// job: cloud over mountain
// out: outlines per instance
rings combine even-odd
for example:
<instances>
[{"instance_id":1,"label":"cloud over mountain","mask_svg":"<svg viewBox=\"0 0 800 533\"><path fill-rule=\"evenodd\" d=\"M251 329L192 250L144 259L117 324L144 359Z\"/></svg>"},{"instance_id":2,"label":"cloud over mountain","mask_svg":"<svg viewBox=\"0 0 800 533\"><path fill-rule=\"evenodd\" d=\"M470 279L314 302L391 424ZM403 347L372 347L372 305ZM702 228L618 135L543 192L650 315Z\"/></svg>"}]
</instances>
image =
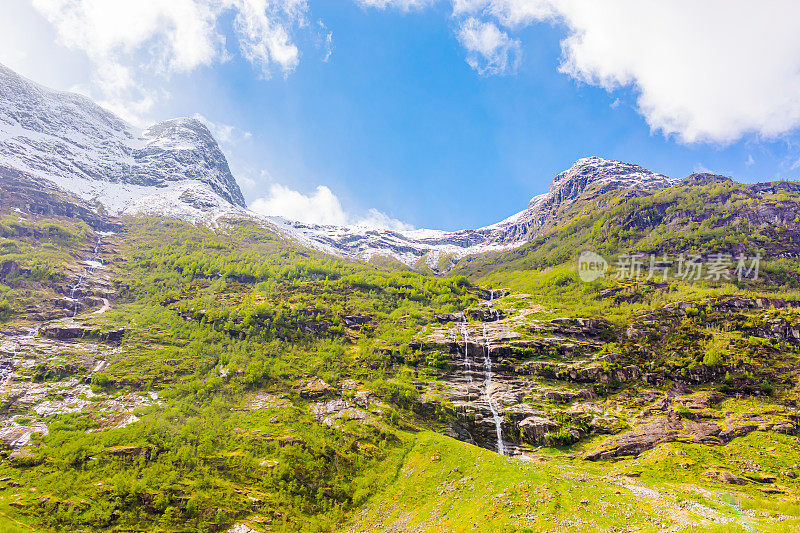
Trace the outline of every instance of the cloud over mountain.
<instances>
[{"instance_id":1,"label":"cloud over mountain","mask_svg":"<svg viewBox=\"0 0 800 533\"><path fill-rule=\"evenodd\" d=\"M142 78L148 75L167 76L177 73L185 73L227 59L236 52L250 62L261 76L267 78L277 73L286 74L294 70L299 62L300 52L292 37L293 32L307 25L308 3L304 0L119 0L112 2L102 0L30 0L33 6L52 26L60 43L72 50L83 52L92 65L92 84L107 107L124 114L130 119L146 114L163 95L148 88ZM226 17L231 17L235 42L227 42L220 25Z\"/></svg>"},{"instance_id":2,"label":"cloud over mountain","mask_svg":"<svg viewBox=\"0 0 800 533\"><path fill-rule=\"evenodd\" d=\"M309 224L343 226L354 225L380 229L403 230L410 230L414 227L373 208L369 210L366 216L360 217L347 213L343 208L339 199L327 186L319 185L311 194L305 194L280 184L271 184L268 195L257 199L250 205L250 209L257 213L268 216L279 216L284 218Z\"/></svg>"}]
</instances>

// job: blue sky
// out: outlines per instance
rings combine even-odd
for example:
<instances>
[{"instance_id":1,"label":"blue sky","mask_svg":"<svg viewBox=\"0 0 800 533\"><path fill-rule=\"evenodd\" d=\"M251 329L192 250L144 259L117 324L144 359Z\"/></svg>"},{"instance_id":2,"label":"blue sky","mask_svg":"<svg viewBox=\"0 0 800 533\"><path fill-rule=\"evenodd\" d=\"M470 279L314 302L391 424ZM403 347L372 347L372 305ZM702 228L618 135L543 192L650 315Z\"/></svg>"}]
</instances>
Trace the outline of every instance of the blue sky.
<instances>
[{"instance_id":1,"label":"blue sky","mask_svg":"<svg viewBox=\"0 0 800 533\"><path fill-rule=\"evenodd\" d=\"M316 212L334 209L333 220L359 221L372 209L413 226L451 230L491 224L524 208L531 196L545 192L552 177L581 157L595 155L637 163L651 170L679 178L697 171L719 172L747 182L800 177L796 108L796 64L765 65L752 45L745 49L741 63L720 67L731 43L707 44L700 38L686 50L669 51L693 36L690 29L660 30L659 16L702 18L702 12L657 14L640 30L649 38L659 32L650 51L630 51L641 35L609 36L613 23L585 16L588 9L522 0L398 1L387 0L319 1L283 0L283 7L265 3L259 39L269 40L276 25L286 30L281 51L259 55L242 44L241 7L219 11L208 31L226 42L202 57L184 57L172 43L169 24L115 46L71 36L76 24L113 23L114 12L95 19L86 7L83 22L65 16L59 0L9 0L17 34L0 43L0 61L35 80L56 88L81 90L140 124L178 116L201 115L218 135L248 201L279 210L287 203L314 218ZM122 89L102 77L116 66L126 67L132 81ZM792 60L800 57L789 26L785 43L774 43L776 54L783 45ZM579 32L587 41L565 53L564 39ZM784 89L748 85L747 80L766 78ZM753 17L744 12L731 23L750 24ZM781 35L781 28L749 28ZM166 12L156 12L153 21L163 20ZM330 189L322 199L317 187Z\"/></svg>"}]
</instances>

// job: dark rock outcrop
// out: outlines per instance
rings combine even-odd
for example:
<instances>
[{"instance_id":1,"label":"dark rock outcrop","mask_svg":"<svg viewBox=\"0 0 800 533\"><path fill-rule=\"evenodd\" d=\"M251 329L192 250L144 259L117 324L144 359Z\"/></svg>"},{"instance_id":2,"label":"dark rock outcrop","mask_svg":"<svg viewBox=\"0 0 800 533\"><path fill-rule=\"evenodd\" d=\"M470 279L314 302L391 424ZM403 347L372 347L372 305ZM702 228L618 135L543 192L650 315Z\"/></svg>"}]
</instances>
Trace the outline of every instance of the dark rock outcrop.
<instances>
[{"instance_id":1,"label":"dark rock outcrop","mask_svg":"<svg viewBox=\"0 0 800 533\"><path fill-rule=\"evenodd\" d=\"M471 308L466 311L467 316L472 320L484 322L490 322L500 320L506 317L505 312L500 309L496 309L488 306L482 306L484 307Z\"/></svg>"},{"instance_id":2,"label":"dark rock outcrop","mask_svg":"<svg viewBox=\"0 0 800 533\"><path fill-rule=\"evenodd\" d=\"M133 458L144 457L145 459L149 459L151 455L151 450L149 447L133 446L120 446L109 449L107 453L111 456L118 458Z\"/></svg>"},{"instance_id":3,"label":"dark rock outcrop","mask_svg":"<svg viewBox=\"0 0 800 533\"><path fill-rule=\"evenodd\" d=\"M539 443L543 441L545 436L550 432L558 430L562 426L548 418L536 416L530 416L521 421L518 425L524 436L527 441L533 443Z\"/></svg>"},{"instance_id":4,"label":"dark rock outcrop","mask_svg":"<svg viewBox=\"0 0 800 533\"><path fill-rule=\"evenodd\" d=\"M106 217L97 213L89 204L66 192L57 189L46 181L39 179L28 173L0 164L0 210L4 211L17 209L23 213L29 214L41 217L62 217L86 222L92 228L99 231L119 231L120 226ZM31 234L30 237L40 237L40 235ZM4 236L1 229L0 236Z\"/></svg>"},{"instance_id":5,"label":"dark rock outcrop","mask_svg":"<svg viewBox=\"0 0 800 533\"><path fill-rule=\"evenodd\" d=\"M300 397L307 399L319 399L332 396L336 394L336 390L321 379L315 379L305 384L299 391Z\"/></svg>"},{"instance_id":6,"label":"dark rock outcrop","mask_svg":"<svg viewBox=\"0 0 800 533\"><path fill-rule=\"evenodd\" d=\"M105 342L120 342L127 332L127 328L122 328L107 330L91 327L87 327L76 324L72 324L60 325L56 324L54 325L48 325L40 329L40 334L44 336L60 340L85 339L94 339Z\"/></svg>"},{"instance_id":7,"label":"dark rock outcrop","mask_svg":"<svg viewBox=\"0 0 800 533\"><path fill-rule=\"evenodd\" d=\"M685 420L674 411L668 410L664 416L660 416L649 422L635 425L630 431L615 437L605 444L584 454L583 459L591 460L612 459L627 456L636 456L661 444L677 441L694 442L707 445L724 445L736 438L744 436L754 431L770 431L788 434L796 434L797 426L789 421L769 421L759 416L747 418L726 420L724 426L714 421L700 422L689 419Z\"/></svg>"}]
</instances>

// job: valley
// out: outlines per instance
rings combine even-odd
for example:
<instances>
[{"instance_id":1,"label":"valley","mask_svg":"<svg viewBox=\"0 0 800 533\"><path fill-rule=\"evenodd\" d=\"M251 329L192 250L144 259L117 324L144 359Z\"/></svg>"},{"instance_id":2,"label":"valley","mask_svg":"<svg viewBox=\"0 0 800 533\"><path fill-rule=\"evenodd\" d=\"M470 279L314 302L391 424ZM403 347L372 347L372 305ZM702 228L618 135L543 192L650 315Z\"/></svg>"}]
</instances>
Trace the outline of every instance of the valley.
<instances>
[{"instance_id":1,"label":"valley","mask_svg":"<svg viewBox=\"0 0 800 533\"><path fill-rule=\"evenodd\" d=\"M5 290L27 295L27 307L15 307L2 330L5 455L0 510L23 530L73 524L94 529L158 528L243 529L456 530L467 524L538 530L602 530L613 526L620 515L641 530L792 530L800 520L794 513L799 412L796 403L797 344L796 306L789 292L724 284L677 284L664 292L649 282L626 284L609 279L582 286L567 267L525 273L497 271L481 285L462 277L437 279L410 272L391 272L305 250L244 221L229 220L224 231L164 219L130 219L107 220L102 227L59 247L67 259L51 277L34 282L23 257L3 264ZM15 247L22 250L45 221L11 211L3 227L16 227ZM706 360L711 346L721 346L722 363ZM57 224L69 229L77 220L62 217ZM164 486L164 471L176 477Z\"/></svg>"},{"instance_id":2,"label":"valley","mask_svg":"<svg viewBox=\"0 0 800 533\"><path fill-rule=\"evenodd\" d=\"M793 182L743 184L708 172L674 180L632 164L593 157L579 159L522 211L493 226L456 232L309 225L251 213L210 130L197 120L177 118L140 131L82 97L49 91L0 68L0 527L4 531L196 531L246 533L274 531L794 531L800 528L800 388L800 186ZM579 267L583 252L590 252L602 271L588 280Z\"/></svg>"}]
</instances>

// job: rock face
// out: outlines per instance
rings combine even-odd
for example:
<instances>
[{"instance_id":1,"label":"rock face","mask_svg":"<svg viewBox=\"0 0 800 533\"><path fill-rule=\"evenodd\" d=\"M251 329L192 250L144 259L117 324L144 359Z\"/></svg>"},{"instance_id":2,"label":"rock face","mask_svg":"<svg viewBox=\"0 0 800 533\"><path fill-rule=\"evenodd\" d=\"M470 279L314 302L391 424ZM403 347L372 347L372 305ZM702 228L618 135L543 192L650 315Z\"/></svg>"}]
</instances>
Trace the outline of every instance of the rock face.
<instances>
[{"instance_id":1,"label":"rock face","mask_svg":"<svg viewBox=\"0 0 800 533\"><path fill-rule=\"evenodd\" d=\"M208 129L196 119L175 119L156 124L142 132L83 96L50 90L24 78L0 64L0 164L47 179L87 200L97 199L111 213L122 212L138 198L152 192L151 188L165 188L177 182L197 182L232 205L245 207L244 199L221 150Z\"/></svg>"},{"instance_id":2,"label":"rock face","mask_svg":"<svg viewBox=\"0 0 800 533\"><path fill-rule=\"evenodd\" d=\"M121 394L108 390L112 384L126 384L124 380L117 381L105 373L114 355L122 350L120 343L127 331L102 317L113 305L116 294L115 265L118 259L114 235L98 235L93 248L85 249L84 260L67 262L61 265L62 279L48 286L59 296L28 307L25 311L32 327L7 324L0 330L0 442L16 452L25 453L34 434L48 435L48 429L44 420L56 415L82 412L91 413L101 428L120 428L139 421L135 411L158 402L158 394L154 391L125 392ZM61 204L57 194L50 197L31 196L30 201L42 207L84 209L82 204ZM109 456L123 458L147 457L150 448L122 447L109 450ZM25 284L30 282L25 269L1 262L0 269L14 279L5 282ZM0 196L0 202L8 201L8 197ZM30 285L39 291L39 285ZM0 181L0 186L9 185Z\"/></svg>"},{"instance_id":3,"label":"rock face","mask_svg":"<svg viewBox=\"0 0 800 533\"><path fill-rule=\"evenodd\" d=\"M611 444L585 454L584 458L589 460L608 459L621 456L636 455L653 448L660 444L677 440L682 428L679 417L672 412L666 416L660 417L649 423L636 427L631 431L615 438Z\"/></svg>"},{"instance_id":4,"label":"rock face","mask_svg":"<svg viewBox=\"0 0 800 533\"><path fill-rule=\"evenodd\" d=\"M83 339L96 339L101 341L114 343L121 341L127 331L123 328L107 330L95 328L85 327L78 324L65 324L63 325L49 325L42 328L39 332L44 336L60 340Z\"/></svg>"},{"instance_id":5,"label":"rock face","mask_svg":"<svg viewBox=\"0 0 800 533\"><path fill-rule=\"evenodd\" d=\"M719 474L718 479L725 483L737 485L743 485L747 484L747 480L746 480L729 472L724 471Z\"/></svg>"},{"instance_id":6,"label":"rock face","mask_svg":"<svg viewBox=\"0 0 800 533\"><path fill-rule=\"evenodd\" d=\"M736 438L744 436L754 431L770 431L785 434L796 434L797 428L794 422L785 418L778 417L768 420L756 414L746 414L741 418L728 418L723 425L714 421L696 421L689 419L684 419L674 411L668 410L666 415L657 417L649 422L635 425L631 431L622 434L597 448L586 453L583 457L589 460L611 459L626 456L636 456L661 444L676 441L693 442L706 445L724 445Z\"/></svg>"},{"instance_id":7,"label":"rock face","mask_svg":"<svg viewBox=\"0 0 800 533\"><path fill-rule=\"evenodd\" d=\"M560 428L559 424L547 418L538 416L533 416L523 419L518 425L526 437L529 442L541 442L547 434Z\"/></svg>"},{"instance_id":8,"label":"rock face","mask_svg":"<svg viewBox=\"0 0 800 533\"><path fill-rule=\"evenodd\" d=\"M321 379L316 379L309 382L302 387L299 392L300 396L306 399L318 399L328 397L333 395L337 392L331 386Z\"/></svg>"},{"instance_id":9,"label":"rock face","mask_svg":"<svg viewBox=\"0 0 800 533\"><path fill-rule=\"evenodd\" d=\"M4 280L11 276L15 275L20 270L18 265L15 261L7 260L0 263L0 281Z\"/></svg>"},{"instance_id":10,"label":"rock face","mask_svg":"<svg viewBox=\"0 0 800 533\"><path fill-rule=\"evenodd\" d=\"M434 317L439 325L427 329L408 345L414 358L404 360L411 366L421 365L420 361L436 361L439 377L434 387L422 380L415 382L422 398L415 412L429 418L448 419L447 435L492 450L498 450L498 425L506 455L527 455L538 446L569 446L585 438L607 435L597 446L580 455L585 460L611 460L638 455L668 442L686 442L719 447L755 431L797 435L800 421L794 399L784 405L769 405L756 412L725 411L724 402L733 401L729 386L744 387L742 383L717 388L727 369L740 374L752 370L753 366L711 368L701 363L685 372L646 364L656 358L639 343L634 351L625 348L631 330L655 331L653 350L663 350L674 337L673 328L685 328L690 309L702 308L717 320L740 320L742 330L752 331L765 341L780 332L788 344L795 337L773 318L775 310L796 308L796 302L781 299L717 297L698 302L680 302L633 315L627 325L591 317L564 317L545 320L531 319L530 303L521 306L519 302L535 301L535 295L488 295L493 301L484 300L461 315L447 314ZM791 368L778 368L775 373L793 372ZM767 346L762 356L776 355ZM402 354L392 354L396 360L403 360ZM503 313L483 313L490 308Z\"/></svg>"},{"instance_id":11,"label":"rock face","mask_svg":"<svg viewBox=\"0 0 800 533\"><path fill-rule=\"evenodd\" d=\"M552 180L548 193L533 198L526 209L504 228L504 239L533 236L541 228L555 223L562 212L580 199L589 200L611 191L627 190L635 194L641 194L646 191L652 191L672 186L676 181L665 176L652 172L637 165L593 156L577 160L570 168L559 174Z\"/></svg>"},{"instance_id":12,"label":"rock face","mask_svg":"<svg viewBox=\"0 0 800 533\"><path fill-rule=\"evenodd\" d=\"M101 216L83 201L54 187L26 172L4 166L0 159L0 210L5 211L17 210L37 216L46 217L62 217L82 220L96 230L105 231L115 231L119 229L117 225L109 221L107 217Z\"/></svg>"},{"instance_id":13,"label":"rock face","mask_svg":"<svg viewBox=\"0 0 800 533\"><path fill-rule=\"evenodd\" d=\"M349 402L341 398L314 403L309 406L309 413L322 423L330 427L334 425L336 420L363 420L368 416L365 411L352 407Z\"/></svg>"},{"instance_id":14,"label":"rock face","mask_svg":"<svg viewBox=\"0 0 800 533\"><path fill-rule=\"evenodd\" d=\"M114 457L121 458L129 458L144 457L149 460L151 452L150 448L135 446L120 446L108 450L108 454Z\"/></svg>"},{"instance_id":15,"label":"rock face","mask_svg":"<svg viewBox=\"0 0 800 533\"><path fill-rule=\"evenodd\" d=\"M467 316L472 320L475 320L483 322L488 322L500 320L505 318L505 314L502 310L487 306L482 307L472 308L466 311Z\"/></svg>"}]
</instances>

